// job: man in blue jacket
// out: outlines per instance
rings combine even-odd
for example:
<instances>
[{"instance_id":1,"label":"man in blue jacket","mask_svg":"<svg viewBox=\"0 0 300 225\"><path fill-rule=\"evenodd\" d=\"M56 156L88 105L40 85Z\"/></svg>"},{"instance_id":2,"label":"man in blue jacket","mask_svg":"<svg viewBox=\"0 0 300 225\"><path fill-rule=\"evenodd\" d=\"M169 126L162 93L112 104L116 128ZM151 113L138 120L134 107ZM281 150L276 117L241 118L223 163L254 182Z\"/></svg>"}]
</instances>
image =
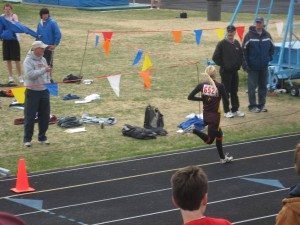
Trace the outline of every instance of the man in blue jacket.
<instances>
[{"instance_id":1,"label":"man in blue jacket","mask_svg":"<svg viewBox=\"0 0 300 225\"><path fill-rule=\"evenodd\" d=\"M48 9L43 7L40 11L40 16L41 20L37 27L37 33L39 37L39 40L49 46L45 49L44 56L49 66L53 67L53 53L55 49L59 44L61 40L61 32L59 27L56 21L51 17Z\"/></svg>"},{"instance_id":2,"label":"man in blue jacket","mask_svg":"<svg viewBox=\"0 0 300 225\"><path fill-rule=\"evenodd\" d=\"M274 52L274 47L271 35L264 29L264 19L261 17L257 17L255 21L255 26L250 26L249 30L244 39L242 46L244 53L245 61L244 70L246 70L248 74L248 93L249 105L248 107L250 112L258 113L261 112L268 112L265 106L266 102L267 88L267 80L268 76L267 69L269 63L272 59L272 56ZM257 104L256 97L256 88L258 88L258 102Z\"/></svg>"}]
</instances>

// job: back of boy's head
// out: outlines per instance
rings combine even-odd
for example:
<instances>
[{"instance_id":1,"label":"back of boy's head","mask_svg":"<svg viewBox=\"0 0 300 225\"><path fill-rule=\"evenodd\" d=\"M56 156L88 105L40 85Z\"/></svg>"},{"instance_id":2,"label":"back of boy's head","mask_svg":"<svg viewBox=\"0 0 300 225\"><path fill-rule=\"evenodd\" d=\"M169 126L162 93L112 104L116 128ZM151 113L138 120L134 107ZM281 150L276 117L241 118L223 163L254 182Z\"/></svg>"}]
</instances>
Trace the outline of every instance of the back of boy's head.
<instances>
[{"instance_id":1,"label":"back of boy's head","mask_svg":"<svg viewBox=\"0 0 300 225\"><path fill-rule=\"evenodd\" d=\"M296 172L300 175L300 143L298 144L297 144L295 152L294 157Z\"/></svg>"},{"instance_id":2,"label":"back of boy's head","mask_svg":"<svg viewBox=\"0 0 300 225\"><path fill-rule=\"evenodd\" d=\"M173 194L173 198L178 207L184 210L192 211L197 210L200 208L202 200L206 194L208 190L208 182L207 177L204 171L200 168L196 166L189 166L179 170L172 175L171 182Z\"/></svg>"}]
</instances>

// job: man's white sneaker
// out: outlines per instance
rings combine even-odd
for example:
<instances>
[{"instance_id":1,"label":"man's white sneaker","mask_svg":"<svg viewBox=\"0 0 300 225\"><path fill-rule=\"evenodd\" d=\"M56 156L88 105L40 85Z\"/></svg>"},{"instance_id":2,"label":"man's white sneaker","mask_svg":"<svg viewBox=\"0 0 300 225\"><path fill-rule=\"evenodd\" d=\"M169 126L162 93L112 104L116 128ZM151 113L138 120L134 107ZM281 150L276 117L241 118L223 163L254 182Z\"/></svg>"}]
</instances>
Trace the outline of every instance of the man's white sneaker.
<instances>
[{"instance_id":1,"label":"man's white sneaker","mask_svg":"<svg viewBox=\"0 0 300 225\"><path fill-rule=\"evenodd\" d=\"M14 80L13 76L9 76L8 79L9 82L14 82Z\"/></svg>"},{"instance_id":2,"label":"man's white sneaker","mask_svg":"<svg viewBox=\"0 0 300 225\"><path fill-rule=\"evenodd\" d=\"M235 118L235 116L240 117L244 117L245 115L245 113L240 111L237 111L232 113Z\"/></svg>"},{"instance_id":3,"label":"man's white sneaker","mask_svg":"<svg viewBox=\"0 0 300 225\"><path fill-rule=\"evenodd\" d=\"M24 145L26 147L31 147L32 143L31 145L31 142L25 142Z\"/></svg>"},{"instance_id":4,"label":"man's white sneaker","mask_svg":"<svg viewBox=\"0 0 300 225\"><path fill-rule=\"evenodd\" d=\"M19 83L24 83L23 76L19 76Z\"/></svg>"},{"instance_id":5,"label":"man's white sneaker","mask_svg":"<svg viewBox=\"0 0 300 225\"><path fill-rule=\"evenodd\" d=\"M223 115L227 118L233 118L234 117L233 113L231 113L230 111L226 113Z\"/></svg>"},{"instance_id":6,"label":"man's white sneaker","mask_svg":"<svg viewBox=\"0 0 300 225\"><path fill-rule=\"evenodd\" d=\"M228 154L226 154L224 159L220 159L220 163L222 164L229 163L233 161L233 157L232 156L228 156Z\"/></svg>"},{"instance_id":7,"label":"man's white sneaker","mask_svg":"<svg viewBox=\"0 0 300 225\"><path fill-rule=\"evenodd\" d=\"M50 145L50 142L47 140L43 141L39 141L40 144L45 145Z\"/></svg>"}]
</instances>

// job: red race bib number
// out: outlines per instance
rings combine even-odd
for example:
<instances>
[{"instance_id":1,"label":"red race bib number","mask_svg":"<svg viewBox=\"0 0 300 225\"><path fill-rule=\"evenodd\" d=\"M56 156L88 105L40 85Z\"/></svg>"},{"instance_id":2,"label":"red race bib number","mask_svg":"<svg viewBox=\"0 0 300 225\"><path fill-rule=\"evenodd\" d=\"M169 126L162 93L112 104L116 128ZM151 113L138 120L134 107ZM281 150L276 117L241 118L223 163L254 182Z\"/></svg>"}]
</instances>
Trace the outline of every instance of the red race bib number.
<instances>
[{"instance_id":1,"label":"red race bib number","mask_svg":"<svg viewBox=\"0 0 300 225\"><path fill-rule=\"evenodd\" d=\"M205 84L203 87L203 94L209 96L214 96L214 97L218 96L217 88L211 85Z\"/></svg>"}]
</instances>

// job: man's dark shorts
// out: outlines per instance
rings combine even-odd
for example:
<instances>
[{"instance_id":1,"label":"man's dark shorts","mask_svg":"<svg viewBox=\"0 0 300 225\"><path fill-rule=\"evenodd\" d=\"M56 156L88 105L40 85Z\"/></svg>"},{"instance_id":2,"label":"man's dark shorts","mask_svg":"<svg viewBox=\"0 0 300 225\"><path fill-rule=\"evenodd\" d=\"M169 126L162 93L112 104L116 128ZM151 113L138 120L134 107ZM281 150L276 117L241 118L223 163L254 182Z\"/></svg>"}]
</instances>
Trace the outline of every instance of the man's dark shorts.
<instances>
[{"instance_id":1,"label":"man's dark shorts","mask_svg":"<svg viewBox=\"0 0 300 225\"><path fill-rule=\"evenodd\" d=\"M20 45L18 40L3 40L3 61L20 61Z\"/></svg>"}]
</instances>

